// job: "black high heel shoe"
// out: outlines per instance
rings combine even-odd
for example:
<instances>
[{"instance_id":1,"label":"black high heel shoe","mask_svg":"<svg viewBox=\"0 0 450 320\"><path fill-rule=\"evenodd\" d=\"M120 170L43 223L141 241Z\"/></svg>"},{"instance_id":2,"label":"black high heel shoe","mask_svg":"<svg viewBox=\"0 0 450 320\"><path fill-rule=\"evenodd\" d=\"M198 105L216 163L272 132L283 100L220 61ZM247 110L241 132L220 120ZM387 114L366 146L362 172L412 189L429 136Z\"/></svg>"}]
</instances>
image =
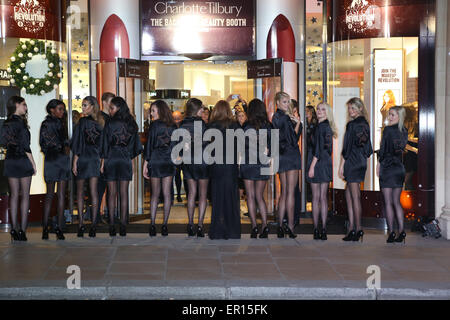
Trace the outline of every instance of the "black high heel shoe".
<instances>
[{"instance_id":1,"label":"black high heel shoe","mask_svg":"<svg viewBox=\"0 0 450 320\"><path fill-rule=\"evenodd\" d=\"M188 224L187 227L187 231L188 237L192 237L195 236L195 233L193 229L193 225L192 224Z\"/></svg>"},{"instance_id":2,"label":"black high heel shoe","mask_svg":"<svg viewBox=\"0 0 450 320\"><path fill-rule=\"evenodd\" d=\"M156 234L156 229L155 225L152 224L149 229L149 236L152 237L156 236L157 232Z\"/></svg>"},{"instance_id":3,"label":"black high heel shoe","mask_svg":"<svg viewBox=\"0 0 450 320\"><path fill-rule=\"evenodd\" d=\"M320 240L320 235L319 230L315 228L314 230L313 237L314 240Z\"/></svg>"},{"instance_id":4,"label":"black high heel shoe","mask_svg":"<svg viewBox=\"0 0 450 320\"><path fill-rule=\"evenodd\" d=\"M168 229L167 224L164 224L162 227L161 231L161 235L164 236L168 236Z\"/></svg>"},{"instance_id":5,"label":"black high heel shoe","mask_svg":"<svg viewBox=\"0 0 450 320\"><path fill-rule=\"evenodd\" d=\"M94 225L93 227L92 225L89 231L89 237L94 238L96 237L96 226Z\"/></svg>"},{"instance_id":6,"label":"black high heel shoe","mask_svg":"<svg viewBox=\"0 0 450 320\"><path fill-rule=\"evenodd\" d=\"M49 238L49 231L47 226L45 226L44 228L43 226L42 236L42 240L48 240Z\"/></svg>"},{"instance_id":7,"label":"black high heel shoe","mask_svg":"<svg viewBox=\"0 0 450 320\"><path fill-rule=\"evenodd\" d=\"M391 232L389 235L388 239L385 241L388 243L393 243L395 240L396 234L395 232Z\"/></svg>"},{"instance_id":8,"label":"black high heel shoe","mask_svg":"<svg viewBox=\"0 0 450 320\"><path fill-rule=\"evenodd\" d=\"M356 235L356 231L354 230L353 230L349 232L347 236L342 239L344 241L353 241L353 239L354 239Z\"/></svg>"},{"instance_id":9,"label":"black high heel shoe","mask_svg":"<svg viewBox=\"0 0 450 320\"><path fill-rule=\"evenodd\" d=\"M61 229L57 227L55 230L56 238L58 240L65 240L65 237Z\"/></svg>"},{"instance_id":10,"label":"black high heel shoe","mask_svg":"<svg viewBox=\"0 0 450 320\"><path fill-rule=\"evenodd\" d=\"M125 237L127 233L126 230L126 225L122 224L120 224L119 231L119 235L123 237Z\"/></svg>"},{"instance_id":11,"label":"black high heel shoe","mask_svg":"<svg viewBox=\"0 0 450 320\"><path fill-rule=\"evenodd\" d=\"M277 232L277 237L279 238L283 238L285 237L285 233L282 227L280 226L279 225Z\"/></svg>"},{"instance_id":12,"label":"black high heel shoe","mask_svg":"<svg viewBox=\"0 0 450 320\"><path fill-rule=\"evenodd\" d=\"M198 226L197 229L197 237L201 237L201 238L205 237L204 231L202 226Z\"/></svg>"},{"instance_id":13,"label":"black high heel shoe","mask_svg":"<svg viewBox=\"0 0 450 320\"><path fill-rule=\"evenodd\" d=\"M263 230L259 237L260 238L262 238L267 239L268 237L269 232L269 228L267 225L264 229L263 227Z\"/></svg>"},{"instance_id":14,"label":"black high heel shoe","mask_svg":"<svg viewBox=\"0 0 450 320\"><path fill-rule=\"evenodd\" d=\"M252 228L251 234L251 238L257 238L258 234L258 229L259 228L256 227Z\"/></svg>"},{"instance_id":15,"label":"black high heel shoe","mask_svg":"<svg viewBox=\"0 0 450 320\"><path fill-rule=\"evenodd\" d=\"M21 241L27 241L27 238L25 232L23 230L19 230L18 235L18 240Z\"/></svg>"},{"instance_id":16,"label":"black high heel shoe","mask_svg":"<svg viewBox=\"0 0 450 320\"><path fill-rule=\"evenodd\" d=\"M353 241L357 242L358 241L361 239L361 242L363 242L364 231L363 230L359 230L356 234L354 238L353 237Z\"/></svg>"},{"instance_id":17,"label":"black high heel shoe","mask_svg":"<svg viewBox=\"0 0 450 320\"><path fill-rule=\"evenodd\" d=\"M84 233L86 229L84 225L80 226L79 226L77 234L77 237L84 237Z\"/></svg>"},{"instance_id":18,"label":"black high heel shoe","mask_svg":"<svg viewBox=\"0 0 450 320\"><path fill-rule=\"evenodd\" d=\"M115 237L116 235L116 230L114 225L110 225L109 228L109 234L111 237Z\"/></svg>"},{"instance_id":19,"label":"black high heel shoe","mask_svg":"<svg viewBox=\"0 0 450 320\"><path fill-rule=\"evenodd\" d=\"M405 243L406 234L403 230L395 240L395 242L401 243L401 242Z\"/></svg>"},{"instance_id":20,"label":"black high heel shoe","mask_svg":"<svg viewBox=\"0 0 450 320\"><path fill-rule=\"evenodd\" d=\"M12 229L10 232L12 242L13 241L19 241L18 232L16 230Z\"/></svg>"},{"instance_id":21,"label":"black high heel shoe","mask_svg":"<svg viewBox=\"0 0 450 320\"><path fill-rule=\"evenodd\" d=\"M288 238L294 239L298 236L286 225L285 227L284 225L284 230L285 234L286 234L290 237Z\"/></svg>"},{"instance_id":22,"label":"black high heel shoe","mask_svg":"<svg viewBox=\"0 0 450 320\"><path fill-rule=\"evenodd\" d=\"M327 239L327 233L326 229L322 229L320 236L320 240L326 241Z\"/></svg>"}]
</instances>

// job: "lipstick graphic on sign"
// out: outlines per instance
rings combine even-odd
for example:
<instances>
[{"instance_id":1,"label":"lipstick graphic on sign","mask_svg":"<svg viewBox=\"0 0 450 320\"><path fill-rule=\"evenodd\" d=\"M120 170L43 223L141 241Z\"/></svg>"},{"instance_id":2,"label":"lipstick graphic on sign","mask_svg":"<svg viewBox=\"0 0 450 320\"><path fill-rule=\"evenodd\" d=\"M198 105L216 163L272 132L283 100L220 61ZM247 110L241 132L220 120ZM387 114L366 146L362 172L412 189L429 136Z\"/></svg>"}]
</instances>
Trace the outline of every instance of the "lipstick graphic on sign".
<instances>
[{"instance_id":1,"label":"lipstick graphic on sign","mask_svg":"<svg viewBox=\"0 0 450 320\"><path fill-rule=\"evenodd\" d=\"M107 19L103 28L100 40L100 61L105 62L113 62L117 58L130 58L130 47L128 33L126 28L123 22L117 15L113 14Z\"/></svg>"},{"instance_id":2,"label":"lipstick graphic on sign","mask_svg":"<svg viewBox=\"0 0 450 320\"><path fill-rule=\"evenodd\" d=\"M295 62L295 38L293 30L289 21L284 15L280 14L274 20L268 34L267 43L267 58L283 58L283 62Z\"/></svg>"}]
</instances>

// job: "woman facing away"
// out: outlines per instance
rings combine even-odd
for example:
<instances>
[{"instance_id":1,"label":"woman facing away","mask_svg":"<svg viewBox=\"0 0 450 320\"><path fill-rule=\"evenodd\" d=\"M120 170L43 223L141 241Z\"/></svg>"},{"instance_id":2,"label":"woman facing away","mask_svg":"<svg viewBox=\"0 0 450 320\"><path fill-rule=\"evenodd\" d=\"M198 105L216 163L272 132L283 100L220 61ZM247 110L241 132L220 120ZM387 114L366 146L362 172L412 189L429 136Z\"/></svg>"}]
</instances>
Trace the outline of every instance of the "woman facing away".
<instances>
[{"instance_id":1,"label":"woman facing away","mask_svg":"<svg viewBox=\"0 0 450 320\"><path fill-rule=\"evenodd\" d=\"M236 138L234 141L234 155L232 163L227 163L227 150L226 145L232 141L226 141L226 133L227 129L234 130L240 127L234 119L229 103L224 100L219 100L212 111L208 129L214 129L220 133L223 143L222 150L215 148L211 156L219 161L214 161L209 167L211 186L211 194L212 208L210 229L208 235L210 239L240 239L241 235L240 207L238 185L238 172ZM211 150L215 145L213 140L211 144L206 147L205 151Z\"/></svg>"},{"instance_id":2,"label":"woman facing away","mask_svg":"<svg viewBox=\"0 0 450 320\"><path fill-rule=\"evenodd\" d=\"M314 135L316 127L318 122L316 112L314 106L309 105L305 107L306 121L306 156L308 167L312 161L314 149ZM306 198L307 202L312 202L312 191L310 185L306 185Z\"/></svg>"},{"instance_id":3,"label":"woman facing away","mask_svg":"<svg viewBox=\"0 0 450 320\"><path fill-rule=\"evenodd\" d=\"M100 159L103 129L105 124L104 117L102 116L100 108L96 98L92 96L86 96L82 102L82 110L84 117L80 119L74 129L71 144L72 151L74 155L73 160L72 170L76 178L77 192L77 202L78 208L79 224L77 236L83 238L85 230L83 217L84 199L84 182L88 180L91 198L93 218L91 227L89 231L89 237L96 237L96 229L98 209L99 203L97 187L101 163Z\"/></svg>"},{"instance_id":4,"label":"woman facing away","mask_svg":"<svg viewBox=\"0 0 450 320\"><path fill-rule=\"evenodd\" d=\"M251 132L255 132L256 142L246 138L245 143L245 162L240 165L240 177L243 179L247 196L247 204L252 225L251 238L257 238L258 234L258 229L256 221L256 207L257 205L262 219L261 233L259 235L260 238L268 238L269 230L267 223L267 206L264 199L264 192L267 182L270 177L268 173L261 173L262 169L268 170L270 165L261 161L260 155L263 153L268 157L270 153L271 130L272 126L268 119L265 103L258 99L254 99L249 103L248 110L248 119L243 128L246 134ZM261 150L260 138L262 130L265 130L267 139L266 150ZM256 163L249 163L252 156L256 159Z\"/></svg>"},{"instance_id":5,"label":"woman facing away","mask_svg":"<svg viewBox=\"0 0 450 320\"><path fill-rule=\"evenodd\" d=\"M205 145L203 142L203 135L206 129L206 124L202 119L203 109L201 100L195 98L191 98L186 102L185 109L185 117L180 126L180 128L188 131L191 137L191 144L186 146L185 151L190 153L190 163L183 163L182 167L184 178L187 182L189 191L187 197L187 210L189 222L188 221L187 232L188 236L204 237L203 223L207 206L207 197L209 178L208 167L204 161L202 156ZM199 213L197 229L195 232L193 226L194 222L195 202L197 194L198 189L198 201ZM202 141L202 150L195 150L195 141ZM202 130L198 133L202 136L196 136L195 125L199 125Z\"/></svg>"},{"instance_id":6,"label":"woman facing away","mask_svg":"<svg viewBox=\"0 0 450 320\"><path fill-rule=\"evenodd\" d=\"M301 155L299 149L298 143L301 133L301 124L300 119L290 117L287 113L291 103L289 95L283 92L278 92L275 96L275 103L277 110L273 116L272 123L274 129L279 129L279 169L278 169L281 185L281 192L278 207L279 225L277 234L278 238L284 238L286 233L291 238L297 238L293 231L294 225L295 189L297 185L299 174L298 172L301 168ZM283 220L287 210L288 216L288 225L283 225Z\"/></svg>"},{"instance_id":7,"label":"woman facing away","mask_svg":"<svg viewBox=\"0 0 450 320\"><path fill-rule=\"evenodd\" d=\"M0 145L7 149L4 165L4 170L3 175L8 178L8 182L10 191L10 197L9 210L11 214L12 228L11 233L11 239L15 241L27 241L26 232L28 221L28 215L30 200L30 189L32 176L36 174L36 166L30 148L30 133L27 120L27 105L25 99L17 96L13 96L7 102L7 119L4 123L0 135ZM21 223L19 227L18 218L19 194L21 195L20 199Z\"/></svg>"},{"instance_id":8,"label":"woman facing away","mask_svg":"<svg viewBox=\"0 0 450 320\"><path fill-rule=\"evenodd\" d=\"M367 167L367 159L372 155L373 151L370 136L370 131L366 107L360 98L354 97L347 102L347 106L349 122L347 122L339 170L339 177L347 182L345 193L348 212L349 224L350 231L347 236L342 239L345 241L356 241L363 240L364 232L361 227L361 221L362 211L360 195L360 183L364 181Z\"/></svg>"},{"instance_id":9,"label":"woman facing away","mask_svg":"<svg viewBox=\"0 0 450 320\"><path fill-rule=\"evenodd\" d=\"M156 236L156 214L159 198L161 191L161 181L162 183L162 191L164 199L164 219L161 231L162 236L168 236L168 229L167 225L171 208L171 193L172 181L176 171L176 167L172 160L171 155L172 149L174 144L171 140L172 132L177 129L170 109L166 102L162 100L157 100L151 104L150 108L151 116L153 120L150 125L144 153L145 160L143 166L143 172L144 178L150 180L151 184L151 224L149 230L150 237Z\"/></svg>"},{"instance_id":10,"label":"woman facing away","mask_svg":"<svg viewBox=\"0 0 450 320\"><path fill-rule=\"evenodd\" d=\"M129 187L129 183L132 179L133 173L133 159L137 157L143 151L138 132L138 127L133 117L125 100L120 97L115 97L111 100L110 107L110 119L107 123L103 132L102 155L101 171L108 186L108 208L112 214L109 215L110 223L109 232L110 236L115 236L116 232L114 224L114 214L116 207L118 191L117 187L119 184L120 200L120 236L126 236L126 228L129 203L129 196L128 191Z\"/></svg>"},{"instance_id":11,"label":"woman facing away","mask_svg":"<svg viewBox=\"0 0 450 320\"><path fill-rule=\"evenodd\" d=\"M312 193L312 207L314 226L314 240L327 240L326 226L328 211L328 190L329 184L333 179L332 159L333 139L337 137L337 130L334 121L331 108L327 103L322 103L317 106L317 112L318 124L315 131L312 152L312 157L311 162L308 161L308 169L309 167L307 182L311 183ZM319 216L322 220L322 228L319 234Z\"/></svg>"},{"instance_id":12,"label":"woman facing away","mask_svg":"<svg viewBox=\"0 0 450 320\"><path fill-rule=\"evenodd\" d=\"M390 108L388 117L389 125L385 127L383 131L380 149L378 153L377 174L379 177L380 187L383 195L389 233L387 243L400 242L404 242L406 237L404 229L404 213L400 202L400 198L405 178L405 169L402 162L402 158L408 139L408 133L405 127L403 126L405 117L405 109L400 106L395 106ZM396 217L398 226L398 236L396 239L396 234L394 230L394 217Z\"/></svg>"},{"instance_id":13,"label":"woman facing away","mask_svg":"<svg viewBox=\"0 0 450 320\"><path fill-rule=\"evenodd\" d=\"M42 239L47 241L49 232L48 227L48 222L53 199L54 197L55 186L57 186L57 207L58 225L54 231L58 240L65 240L62 230L64 215L64 209L65 191L71 175L67 126L65 117L66 109L65 105L61 100L53 99L47 104L46 109L48 115L41 125L39 142L42 151L45 156L44 165L44 177L47 187L47 192L45 200L43 220L42 224L43 228Z\"/></svg>"}]
</instances>

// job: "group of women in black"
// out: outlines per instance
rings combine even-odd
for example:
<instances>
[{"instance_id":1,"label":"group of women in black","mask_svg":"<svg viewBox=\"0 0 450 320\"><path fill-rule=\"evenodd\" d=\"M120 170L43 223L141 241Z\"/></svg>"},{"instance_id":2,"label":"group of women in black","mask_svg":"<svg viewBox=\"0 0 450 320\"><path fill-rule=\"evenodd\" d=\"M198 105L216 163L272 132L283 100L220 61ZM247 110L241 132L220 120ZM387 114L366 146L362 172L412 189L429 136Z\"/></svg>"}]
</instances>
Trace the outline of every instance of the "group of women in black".
<instances>
[{"instance_id":1,"label":"group of women in black","mask_svg":"<svg viewBox=\"0 0 450 320\"><path fill-rule=\"evenodd\" d=\"M47 184L47 196L45 200L42 239L48 239L48 219L55 188L57 184L58 204L58 226L55 231L57 239L65 239L62 231L65 188L71 175L71 168L77 182L78 213L83 212L83 185L88 179L94 216L89 232L90 237L96 237L96 219L99 203L97 188L98 178L102 173L108 185L108 208L111 213L115 211L117 195L120 191L120 235L125 237L128 206L128 186L133 174L133 159L144 152L143 176L151 181L151 220L149 235L156 236L155 217L161 190L164 197L164 219L161 234L167 237L167 227L171 206L171 187L176 168L171 152L177 142L171 139L176 128L170 108L162 99L151 103L151 122L144 151L139 139L138 127L124 99L116 96L110 101L110 116L103 115L95 97L87 97L81 102L84 116L74 128L72 140L68 140L64 102L51 99L46 108L48 114L41 126L39 143L45 156L44 177ZM279 145L278 170L281 190L278 206L279 225L276 236L294 238L294 194L301 167L301 156L298 143L302 131L300 118L292 115L290 96L280 91L275 98L276 111L270 123L265 104L256 98L249 103L246 122L241 125L235 120L228 102L223 100L217 103L211 113L207 125L202 119L203 109L201 100L193 98L186 103L185 118L179 126L191 134L191 143L183 147L184 152L192 151L190 163L181 163L189 188L187 209L189 220L187 231L189 236L204 237L203 223L207 205L207 190L210 183L212 209L211 224L208 236L212 239L239 239L241 235L238 177L244 181L252 227L251 238L267 238L269 233L267 222L267 209L263 193L271 173L262 171L271 165L258 158L257 164L248 164L250 140L245 141L246 160L242 165L237 164L236 140L233 163L212 162L207 164L202 156L204 151L213 140L202 139L206 129L217 129L225 142L227 129L255 130L258 138L262 129L267 130L269 143L272 129L279 129ZM0 133L0 144L7 149L4 174L8 179L10 189L11 235L14 240L25 241L31 176L36 174L36 168L30 148L30 134L26 118L27 106L23 97L11 97L7 103L8 115ZM360 98L352 98L347 103L349 120L347 124L338 175L347 182L346 193L350 230L343 241L362 241L360 183L364 180L368 158L373 154L366 109ZM406 236L403 227L403 211L399 201L405 174L401 159L407 140L406 130L403 126L405 111L401 106L389 109L389 126L384 127L377 169L384 198L389 231L388 242L402 242ZM327 196L329 184L332 180L332 156L333 140L337 135L330 105L322 103L316 109L317 125L308 124L307 155L307 178L312 188L314 228L314 239L327 240L326 223L328 208ZM196 231L193 220L198 189L199 217ZM78 236L82 237L85 231L83 215L79 214ZM263 220L260 234L256 222L256 206ZM110 214L110 235L115 237L114 214ZM398 219L399 232L398 237L393 229L394 214ZM194 125L200 124L202 137L195 137ZM195 148L195 139L202 141L200 154ZM22 222L18 223L19 192ZM270 143L263 152L270 157ZM224 143L223 159L227 159L227 149ZM69 153L70 148L73 153L73 162L71 167ZM320 216L322 220L322 229L318 229ZM283 223L287 211L287 223Z\"/></svg>"}]
</instances>

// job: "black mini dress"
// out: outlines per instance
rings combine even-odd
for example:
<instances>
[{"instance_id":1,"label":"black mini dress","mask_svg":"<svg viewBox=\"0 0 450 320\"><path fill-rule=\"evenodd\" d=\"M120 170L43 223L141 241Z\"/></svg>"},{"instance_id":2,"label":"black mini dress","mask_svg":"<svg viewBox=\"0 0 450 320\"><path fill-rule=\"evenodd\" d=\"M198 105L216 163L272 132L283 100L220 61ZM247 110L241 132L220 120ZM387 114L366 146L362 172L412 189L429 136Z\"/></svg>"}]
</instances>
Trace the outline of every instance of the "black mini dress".
<instances>
[{"instance_id":1,"label":"black mini dress","mask_svg":"<svg viewBox=\"0 0 450 320\"><path fill-rule=\"evenodd\" d=\"M81 118L77 125L75 126L71 143L71 147L73 154L78 156L77 168L78 174L76 177L77 180L83 179L87 179L100 176L100 162L102 139L103 129L98 122L96 122L91 116Z\"/></svg>"},{"instance_id":2,"label":"black mini dress","mask_svg":"<svg viewBox=\"0 0 450 320\"><path fill-rule=\"evenodd\" d=\"M330 183L333 179L332 157L333 143L333 133L329 124L329 120L324 120L317 125L314 135L313 150L312 148L311 163L313 157L316 157L318 160L315 166L314 171L314 177L310 179L307 172L307 182L312 183ZM308 171L311 165L310 162L308 165Z\"/></svg>"},{"instance_id":3,"label":"black mini dress","mask_svg":"<svg viewBox=\"0 0 450 320\"><path fill-rule=\"evenodd\" d=\"M382 136L381 146L378 153L380 165L379 181L381 188L402 188L405 180L405 169L401 159L408 140L408 134L405 128L401 131L398 129L398 125L392 125L384 128Z\"/></svg>"},{"instance_id":4,"label":"black mini dress","mask_svg":"<svg viewBox=\"0 0 450 320\"><path fill-rule=\"evenodd\" d=\"M265 168L270 168L270 163L262 163L260 157L260 152L265 153L267 150L260 150L260 144L259 142L261 130L266 130L267 135L267 141L266 145L268 150L266 157L270 157L271 143L271 133L272 125L268 122L265 124L258 130L252 125L246 122L243 129L245 134L248 135L252 130L256 133L255 138L256 136L256 141L250 141L252 140L245 135L245 155L241 155L240 174L240 178L247 180L251 180L255 181L262 180L268 180L270 177L270 175L265 175L261 174L261 170ZM256 159L256 163L251 164L249 160Z\"/></svg>"},{"instance_id":5,"label":"black mini dress","mask_svg":"<svg viewBox=\"0 0 450 320\"><path fill-rule=\"evenodd\" d=\"M31 153L30 144L30 133L24 121L20 116L13 115L5 121L2 127L0 135L0 145L7 149L6 156L4 163L4 170L3 174L5 177L16 178L21 178L33 176L34 172L33 166L26 153Z\"/></svg>"},{"instance_id":6,"label":"black mini dress","mask_svg":"<svg viewBox=\"0 0 450 320\"><path fill-rule=\"evenodd\" d=\"M102 153L101 156L104 161L104 177L105 181L131 181L133 173L132 170L132 159L133 159L143 152L143 149L138 132L133 129L128 127L125 121L113 118L107 122L103 131Z\"/></svg>"},{"instance_id":7,"label":"black mini dress","mask_svg":"<svg viewBox=\"0 0 450 320\"><path fill-rule=\"evenodd\" d=\"M71 180L70 179L71 172L70 159L68 152L68 140L66 128L63 123L64 120L48 115L41 125L40 132L40 137L39 141L41 150L45 156L44 165L44 179L46 183Z\"/></svg>"},{"instance_id":8,"label":"black mini dress","mask_svg":"<svg viewBox=\"0 0 450 320\"><path fill-rule=\"evenodd\" d=\"M191 144L185 147L188 147L182 150L190 153L190 163L183 163L181 167L183 174L183 178L187 180L188 179L198 180L201 179L209 179L208 167L203 158L203 152L206 142L203 142L203 135L206 129L206 125L203 120L199 117L186 117L181 123L180 128L189 131L191 138ZM199 126L200 130L195 131L194 129L196 124ZM197 145L198 150L195 149L195 141L197 141L198 147Z\"/></svg>"},{"instance_id":9,"label":"black mini dress","mask_svg":"<svg viewBox=\"0 0 450 320\"><path fill-rule=\"evenodd\" d=\"M352 183L359 183L364 181L367 167L367 159L372 155L373 151L370 136L370 130L369 125L364 117L361 116L347 123L342 152L342 155L345 160L344 167L344 177L347 182Z\"/></svg>"},{"instance_id":10,"label":"black mini dress","mask_svg":"<svg viewBox=\"0 0 450 320\"><path fill-rule=\"evenodd\" d=\"M163 121L158 119L159 120L152 121L149 128L147 141L144 152L145 160L148 161L148 173L149 177L158 178L162 178L175 175L176 171L176 167L171 158L171 154L174 144L171 140L172 133L178 128L174 125L168 126Z\"/></svg>"},{"instance_id":11,"label":"black mini dress","mask_svg":"<svg viewBox=\"0 0 450 320\"><path fill-rule=\"evenodd\" d=\"M284 111L277 109L272 119L273 129L279 129L279 167L278 172L281 173L286 172L292 170L301 170L301 156L298 144L299 139L301 135L302 129L302 124L300 127L298 134L294 131L295 128L290 118Z\"/></svg>"}]
</instances>

